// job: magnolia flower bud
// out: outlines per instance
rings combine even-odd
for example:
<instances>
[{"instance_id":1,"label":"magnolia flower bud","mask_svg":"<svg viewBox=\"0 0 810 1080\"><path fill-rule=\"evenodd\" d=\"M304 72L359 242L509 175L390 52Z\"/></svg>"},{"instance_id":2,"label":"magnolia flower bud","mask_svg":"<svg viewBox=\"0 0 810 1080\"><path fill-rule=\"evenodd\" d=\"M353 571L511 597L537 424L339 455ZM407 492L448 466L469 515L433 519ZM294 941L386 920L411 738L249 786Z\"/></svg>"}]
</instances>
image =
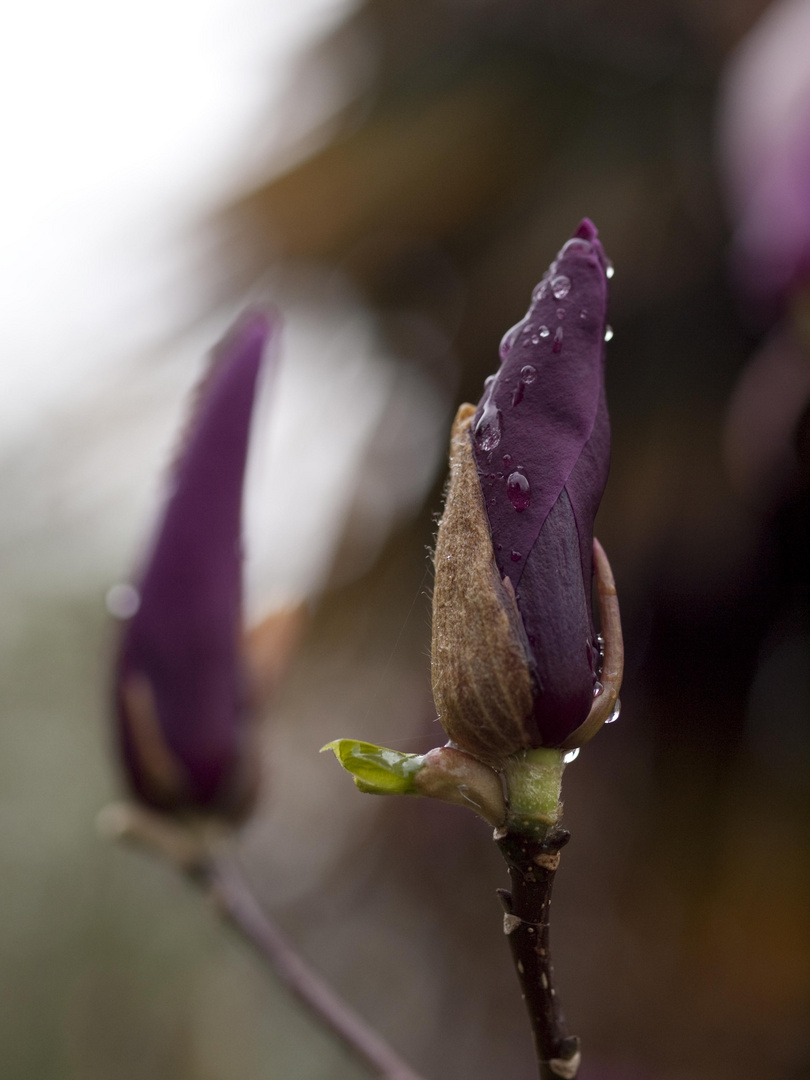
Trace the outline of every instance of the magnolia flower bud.
<instances>
[{"instance_id":1,"label":"magnolia flower bud","mask_svg":"<svg viewBox=\"0 0 810 1080\"><path fill-rule=\"evenodd\" d=\"M501 368L488 382L478 409L463 404L456 418L451 439L451 475L435 553L432 664L433 691L440 720L455 745L496 766L521 749L578 745L590 737L613 710L621 678L620 631L609 566L600 552L600 595L615 614L609 664L603 661L592 618L593 522L607 479L610 443L604 384L608 263L593 225L585 219L536 288L526 317L506 334L501 345ZM601 678L610 666L609 687Z\"/></svg>"},{"instance_id":2,"label":"magnolia flower bud","mask_svg":"<svg viewBox=\"0 0 810 1080\"><path fill-rule=\"evenodd\" d=\"M718 118L719 161L724 175L734 227L733 267L746 296L756 302L765 316L774 316L787 306L793 294L810 286L810 65L807 60L807 43L810 38L810 5L804 0L781 0L766 6L763 15L738 45L727 64L720 87Z\"/></svg>"},{"instance_id":3,"label":"magnolia flower bud","mask_svg":"<svg viewBox=\"0 0 810 1080\"><path fill-rule=\"evenodd\" d=\"M115 689L121 746L127 776L136 795L147 805L166 811L191 810L237 818L251 806L257 785L255 756L252 752L251 707L242 649L241 590L241 504L251 416L261 360L272 325L265 314L253 313L242 319L215 352L209 375L202 386L188 435L174 469L171 492L139 585L140 606L125 628L119 656Z\"/></svg>"}]
</instances>

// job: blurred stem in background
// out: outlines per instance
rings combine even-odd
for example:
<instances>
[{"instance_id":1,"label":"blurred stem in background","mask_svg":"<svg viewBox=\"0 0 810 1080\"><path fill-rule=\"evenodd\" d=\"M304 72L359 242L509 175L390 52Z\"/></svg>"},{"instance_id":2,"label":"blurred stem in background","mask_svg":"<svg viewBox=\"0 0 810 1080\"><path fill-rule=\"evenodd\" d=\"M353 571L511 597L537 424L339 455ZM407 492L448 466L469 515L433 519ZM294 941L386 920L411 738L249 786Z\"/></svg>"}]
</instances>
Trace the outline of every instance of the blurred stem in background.
<instances>
[{"instance_id":1,"label":"blurred stem in background","mask_svg":"<svg viewBox=\"0 0 810 1080\"><path fill-rule=\"evenodd\" d=\"M423 1080L372 1027L371 1027L303 960L290 940L262 908L237 864L221 854L209 831L188 827L165 816L131 804L111 804L99 814L99 828L107 837L136 845L169 862L206 896L222 919L233 927L270 969L288 991L306 1008L313 1019L338 1039L345 1049L374 1075L389 1080Z\"/></svg>"}]
</instances>

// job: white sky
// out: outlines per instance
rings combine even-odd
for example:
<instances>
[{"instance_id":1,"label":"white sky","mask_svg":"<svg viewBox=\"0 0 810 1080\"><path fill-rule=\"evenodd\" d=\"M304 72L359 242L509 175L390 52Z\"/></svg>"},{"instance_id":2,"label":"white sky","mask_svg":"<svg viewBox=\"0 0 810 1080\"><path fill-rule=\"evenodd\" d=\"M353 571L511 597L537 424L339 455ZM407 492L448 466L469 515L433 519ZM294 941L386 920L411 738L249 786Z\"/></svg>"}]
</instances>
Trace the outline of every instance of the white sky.
<instances>
[{"instance_id":1,"label":"white sky","mask_svg":"<svg viewBox=\"0 0 810 1080\"><path fill-rule=\"evenodd\" d=\"M0 555L18 588L100 588L131 575L157 509L161 480L177 437L188 391L231 316L220 311L163 356L150 348L198 308L204 292L193 226L203 215L265 173L280 138L290 135L290 110L280 94L303 47L323 36L351 8L352 0L148 0L125 4L101 0L48 0L6 6L0 15L0 296L0 484ZM284 314L280 371L257 418L246 505L248 609L256 615L268 604L320 587L328 573L333 549L349 511L361 521L369 558L399 514L419 499L443 451L439 443L448 402L438 401L416 376L380 354L369 319L333 277L313 269L305 296L273 293ZM342 93L333 73L319 68L295 101L297 121L327 117ZM388 441L378 444L382 416Z\"/></svg>"},{"instance_id":2,"label":"white sky","mask_svg":"<svg viewBox=\"0 0 810 1080\"><path fill-rule=\"evenodd\" d=\"M350 5L346 0L144 0L116 4L105 0L32 0L3 6L0 16L0 297L0 445L19 434L111 357L135 349L171 323L183 309L181 260L185 257L173 242L186 225L260 164L251 154L251 135L289 73L289 64L305 43L322 35Z\"/></svg>"}]
</instances>

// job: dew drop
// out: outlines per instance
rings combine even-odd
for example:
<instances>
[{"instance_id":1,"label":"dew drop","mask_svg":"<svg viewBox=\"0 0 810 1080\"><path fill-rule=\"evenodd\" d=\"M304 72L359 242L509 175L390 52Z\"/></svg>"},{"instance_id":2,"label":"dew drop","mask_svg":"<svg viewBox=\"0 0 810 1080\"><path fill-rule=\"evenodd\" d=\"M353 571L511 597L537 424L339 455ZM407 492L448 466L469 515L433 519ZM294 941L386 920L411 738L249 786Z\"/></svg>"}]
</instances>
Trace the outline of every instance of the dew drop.
<instances>
[{"instance_id":1,"label":"dew drop","mask_svg":"<svg viewBox=\"0 0 810 1080\"><path fill-rule=\"evenodd\" d=\"M117 619L124 620L131 618L139 610L141 599L138 590L129 583L119 583L112 586L107 592L105 598L105 605L110 615Z\"/></svg>"},{"instance_id":2,"label":"dew drop","mask_svg":"<svg viewBox=\"0 0 810 1080\"><path fill-rule=\"evenodd\" d=\"M560 257L570 253L590 254L594 251L590 242L582 238L575 237L566 242L563 246L559 254Z\"/></svg>"},{"instance_id":3,"label":"dew drop","mask_svg":"<svg viewBox=\"0 0 810 1080\"><path fill-rule=\"evenodd\" d=\"M599 633L596 638L596 644L598 656L598 668L601 674L604 667L604 661L605 645L603 636Z\"/></svg>"},{"instance_id":4,"label":"dew drop","mask_svg":"<svg viewBox=\"0 0 810 1080\"><path fill-rule=\"evenodd\" d=\"M522 554L514 549L511 553L511 560L514 562L519 562L522 558Z\"/></svg>"},{"instance_id":5,"label":"dew drop","mask_svg":"<svg viewBox=\"0 0 810 1080\"><path fill-rule=\"evenodd\" d=\"M604 336L604 341L607 342L611 341L614 335L614 331L610 325L606 325Z\"/></svg>"},{"instance_id":6,"label":"dew drop","mask_svg":"<svg viewBox=\"0 0 810 1080\"><path fill-rule=\"evenodd\" d=\"M545 275L533 292L532 296L532 300L536 302L543 299L548 295L549 287L549 282L548 275Z\"/></svg>"},{"instance_id":7,"label":"dew drop","mask_svg":"<svg viewBox=\"0 0 810 1080\"><path fill-rule=\"evenodd\" d=\"M563 326L558 326L554 336L554 339L552 347L552 353L561 353L563 337Z\"/></svg>"},{"instance_id":8,"label":"dew drop","mask_svg":"<svg viewBox=\"0 0 810 1080\"><path fill-rule=\"evenodd\" d=\"M605 723L608 724L616 722L619 718L621 709L621 703L619 699L617 699L610 716L606 719Z\"/></svg>"},{"instance_id":9,"label":"dew drop","mask_svg":"<svg viewBox=\"0 0 810 1080\"><path fill-rule=\"evenodd\" d=\"M503 464L505 468L511 466L512 461L512 457L508 454L503 454Z\"/></svg>"},{"instance_id":10,"label":"dew drop","mask_svg":"<svg viewBox=\"0 0 810 1080\"><path fill-rule=\"evenodd\" d=\"M580 320L584 320L587 319L587 311L584 309L580 311L579 316Z\"/></svg>"},{"instance_id":11,"label":"dew drop","mask_svg":"<svg viewBox=\"0 0 810 1080\"><path fill-rule=\"evenodd\" d=\"M485 406L474 432L474 439L479 449L485 452L489 452L495 449L500 442L502 430L502 419L501 412L496 407L491 398Z\"/></svg>"},{"instance_id":12,"label":"dew drop","mask_svg":"<svg viewBox=\"0 0 810 1080\"><path fill-rule=\"evenodd\" d=\"M534 345L538 345L540 341L540 340L539 336L535 334L531 338L531 343Z\"/></svg>"},{"instance_id":13,"label":"dew drop","mask_svg":"<svg viewBox=\"0 0 810 1080\"><path fill-rule=\"evenodd\" d=\"M615 271L612 261L607 260L606 269L606 277L609 279L613 278Z\"/></svg>"},{"instance_id":14,"label":"dew drop","mask_svg":"<svg viewBox=\"0 0 810 1080\"><path fill-rule=\"evenodd\" d=\"M551 287L553 295L557 300L562 300L569 294L571 287L571 280L565 275L559 275L551 280Z\"/></svg>"},{"instance_id":15,"label":"dew drop","mask_svg":"<svg viewBox=\"0 0 810 1080\"><path fill-rule=\"evenodd\" d=\"M526 476L517 471L510 474L507 481L507 493L510 500L516 511L521 512L528 508L530 504L530 483Z\"/></svg>"},{"instance_id":16,"label":"dew drop","mask_svg":"<svg viewBox=\"0 0 810 1080\"><path fill-rule=\"evenodd\" d=\"M550 335L550 331L548 327L544 325L541 325L538 330L538 333L541 338L546 338Z\"/></svg>"},{"instance_id":17,"label":"dew drop","mask_svg":"<svg viewBox=\"0 0 810 1080\"><path fill-rule=\"evenodd\" d=\"M569 764L575 761L578 757L580 753L580 749L581 748L577 747L566 753L563 757L563 764Z\"/></svg>"},{"instance_id":18,"label":"dew drop","mask_svg":"<svg viewBox=\"0 0 810 1080\"><path fill-rule=\"evenodd\" d=\"M520 374L522 381L527 384L531 384L535 381L537 374L536 369L533 365L527 364L522 367Z\"/></svg>"},{"instance_id":19,"label":"dew drop","mask_svg":"<svg viewBox=\"0 0 810 1080\"><path fill-rule=\"evenodd\" d=\"M594 685L593 696L596 697L603 692L603 685L601 681L597 680Z\"/></svg>"},{"instance_id":20,"label":"dew drop","mask_svg":"<svg viewBox=\"0 0 810 1080\"><path fill-rule=\"evenodd\" d=\"M522 330L524 329L526 321L525 318L508 330L501 340L499 352L502 359L505 359L511 351Z\"/></svg>"}]
</instances>

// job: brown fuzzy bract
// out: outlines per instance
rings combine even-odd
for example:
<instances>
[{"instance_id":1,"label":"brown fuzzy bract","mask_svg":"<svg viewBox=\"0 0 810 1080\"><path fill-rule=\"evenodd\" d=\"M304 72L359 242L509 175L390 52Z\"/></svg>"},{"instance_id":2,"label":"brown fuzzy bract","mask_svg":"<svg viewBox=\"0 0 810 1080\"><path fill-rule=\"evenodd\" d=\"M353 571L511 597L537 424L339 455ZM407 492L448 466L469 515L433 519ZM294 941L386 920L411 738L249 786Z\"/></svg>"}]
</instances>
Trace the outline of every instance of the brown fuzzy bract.
<instances>
[{"instance_id":1,"label":"brown fuzzy bract","mask_svg":"<svg viewBox=\"0 0 810 1080\"><path fill-rule=\"evenodd\" d=\"M449 481L444 512L439 525L435 555L435 577L433 601L432 686L439 719L454 744L496 767L508 756L529 745L525 722L532 710L532 685L520 616L509 580L502 581L493 558L492 541L470 440L470 424L476 408L466 403L459 408L452 430Z\"/></svg>"}]
</instances>

